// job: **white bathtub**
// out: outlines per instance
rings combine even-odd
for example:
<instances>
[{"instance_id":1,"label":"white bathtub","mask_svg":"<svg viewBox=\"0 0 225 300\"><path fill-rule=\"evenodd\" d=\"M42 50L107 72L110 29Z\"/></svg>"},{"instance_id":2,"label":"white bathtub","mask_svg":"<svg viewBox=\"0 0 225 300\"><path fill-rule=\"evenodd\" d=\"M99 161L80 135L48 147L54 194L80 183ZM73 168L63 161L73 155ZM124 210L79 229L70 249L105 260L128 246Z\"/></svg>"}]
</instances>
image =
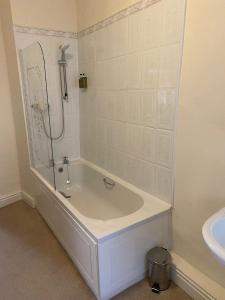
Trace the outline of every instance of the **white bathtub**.
<instances>
[{"instance_id":1,"label":"white bathtub","mask_svg":"<svg viewBox=\"0 0 225 300\"><path fill-rule=\"evenodd\" d=\"M157 245L169 248L170 241L170 205L142 191L86 161L81 160L70 164L71 185L66 185L66 173L57 173L57 185L59 192L54 190L40 175L37 171L33 170L36 178L38 192L36 197L37 207L39 211L56 235L80 271L87 283L98 299L109 299L123 290L145 277L147 268L146 259L146 254L149 249ZM59 191L72 197L66 199ZM112 184L104 183L105 179Z\"/></svg>"}]
</instances>

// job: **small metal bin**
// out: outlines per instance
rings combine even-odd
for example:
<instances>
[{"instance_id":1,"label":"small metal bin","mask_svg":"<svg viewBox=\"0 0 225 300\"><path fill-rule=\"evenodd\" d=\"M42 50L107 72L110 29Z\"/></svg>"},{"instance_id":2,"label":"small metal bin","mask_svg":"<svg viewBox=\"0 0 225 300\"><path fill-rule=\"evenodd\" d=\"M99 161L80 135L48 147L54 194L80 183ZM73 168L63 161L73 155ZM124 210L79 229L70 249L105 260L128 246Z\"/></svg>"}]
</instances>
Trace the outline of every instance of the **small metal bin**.
<instances>
[{"instance_id":1,"label":"small metal bin","mask_svg":"<svg viewBox=\"0 0 225 300\"><path fill-rule=\"evenodd\" d=\"M170 272L171 260L171 256L167 249L160 247L155 247L148 252L147 257L149 268L149 282L153 292L158 293L165 290L169 288L170 284Z\"/></svg>"}]
</instances>

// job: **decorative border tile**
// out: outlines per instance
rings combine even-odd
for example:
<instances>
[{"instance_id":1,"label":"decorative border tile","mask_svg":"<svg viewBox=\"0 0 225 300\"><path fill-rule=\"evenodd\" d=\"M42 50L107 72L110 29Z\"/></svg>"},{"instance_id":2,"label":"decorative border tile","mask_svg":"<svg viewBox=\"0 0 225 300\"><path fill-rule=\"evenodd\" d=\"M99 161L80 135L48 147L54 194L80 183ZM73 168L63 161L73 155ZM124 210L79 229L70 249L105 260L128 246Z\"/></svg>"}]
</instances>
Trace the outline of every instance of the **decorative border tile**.
<instances>
[{"instance_id":1,"label":"decorative border tile","mask_svg":"<svg viewBox=\"0 0 225 300\"><path fill-rule=\"evenodd\" d=\"M32 34L50 36L69 38L71 38L76 39L92 33L103 28L120 20L128 16L144 9L162 0L142 0L122 10L103 20L79 32L68 32L52 30L49 30L24 26L14 25L14 29L16 32L28 34Z\"/></svg>"},{"instance_id":2,"label":"decorative border tile","mask_svg":"<svg viewBox=\"0 0 225 300\"><path fill-rule=\"evenodd\" d=\"M128 16L144 9L162 0L141 0L135 4L128 7L122 10L103 20L79 32L78 33L78 38L79 38L92 33L103 28L120 20Z\"/></svg>"},{"instance_id":3,"label":"decorative border tile","mask_svg":"<svg viewBox=\"0 0 225 300\"><path fill-rule=\"evenodd\" d=\"M14 25L14 30L19 33L22 33L36 35L53 36L58 37L71 38L75 39L78 37L78 33L72 32L68 32L52 30L48 30L44 29L36 28L31 27Z\"/></svg>"}]
</instances>

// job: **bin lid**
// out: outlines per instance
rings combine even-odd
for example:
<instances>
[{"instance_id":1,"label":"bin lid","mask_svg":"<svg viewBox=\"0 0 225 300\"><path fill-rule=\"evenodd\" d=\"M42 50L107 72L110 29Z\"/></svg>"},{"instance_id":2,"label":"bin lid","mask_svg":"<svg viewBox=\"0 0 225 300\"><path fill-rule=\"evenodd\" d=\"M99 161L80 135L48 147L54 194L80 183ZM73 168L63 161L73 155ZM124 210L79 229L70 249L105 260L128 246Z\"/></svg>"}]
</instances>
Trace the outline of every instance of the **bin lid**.
<instances>
[{"instance_id":1,"label":"bin lid","mask_svg":"<svg viewBox=\"0 0 225 300\"><path fill-rule=\"evenodd\" d=\"M167 265L167 264L171 263L171 256L167 249L166 249L162 247L155 247L150 250L147 255L147 259L152 263L163 265Z\"/></svg>"}]
</instances>

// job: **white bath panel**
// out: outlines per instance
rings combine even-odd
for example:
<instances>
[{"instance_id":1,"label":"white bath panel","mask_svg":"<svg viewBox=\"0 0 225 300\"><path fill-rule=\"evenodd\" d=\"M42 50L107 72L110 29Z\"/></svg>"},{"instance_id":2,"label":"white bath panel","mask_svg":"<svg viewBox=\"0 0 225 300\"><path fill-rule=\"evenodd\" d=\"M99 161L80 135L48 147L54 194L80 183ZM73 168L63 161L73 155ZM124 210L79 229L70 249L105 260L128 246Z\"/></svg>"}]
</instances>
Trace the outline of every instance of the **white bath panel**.
<instances>
[{"instance_id":1,"label":"white bath panel","mask_svg":"<svg viewBox=\"0 0 225 300\"><path fill-rule=\"evenodd\" d=\"M95 294L98 294L98 287L97 264L97 249L96 242L79 226L67 211L59 204L55 202L54 211L54 231L56 235L63 245L85 279Z\"/></svg>"},{"instance_id":2,"label":"white bath panel","mask_svg":"<svg viewBox=\"0 0 225 300\"><path fill-rule=\"evenodd\" d=\"M102 243L98 244L99 273L100 299L109 299L130 286L144 278L146 275L148 267L146 257L148 250L158 245L165 247L168 247L169 243L169 239L166 235L166 229L169 225L169 216L165 215L153 220L122 233L121 234Z\"/></svg>"}]
</instances>

